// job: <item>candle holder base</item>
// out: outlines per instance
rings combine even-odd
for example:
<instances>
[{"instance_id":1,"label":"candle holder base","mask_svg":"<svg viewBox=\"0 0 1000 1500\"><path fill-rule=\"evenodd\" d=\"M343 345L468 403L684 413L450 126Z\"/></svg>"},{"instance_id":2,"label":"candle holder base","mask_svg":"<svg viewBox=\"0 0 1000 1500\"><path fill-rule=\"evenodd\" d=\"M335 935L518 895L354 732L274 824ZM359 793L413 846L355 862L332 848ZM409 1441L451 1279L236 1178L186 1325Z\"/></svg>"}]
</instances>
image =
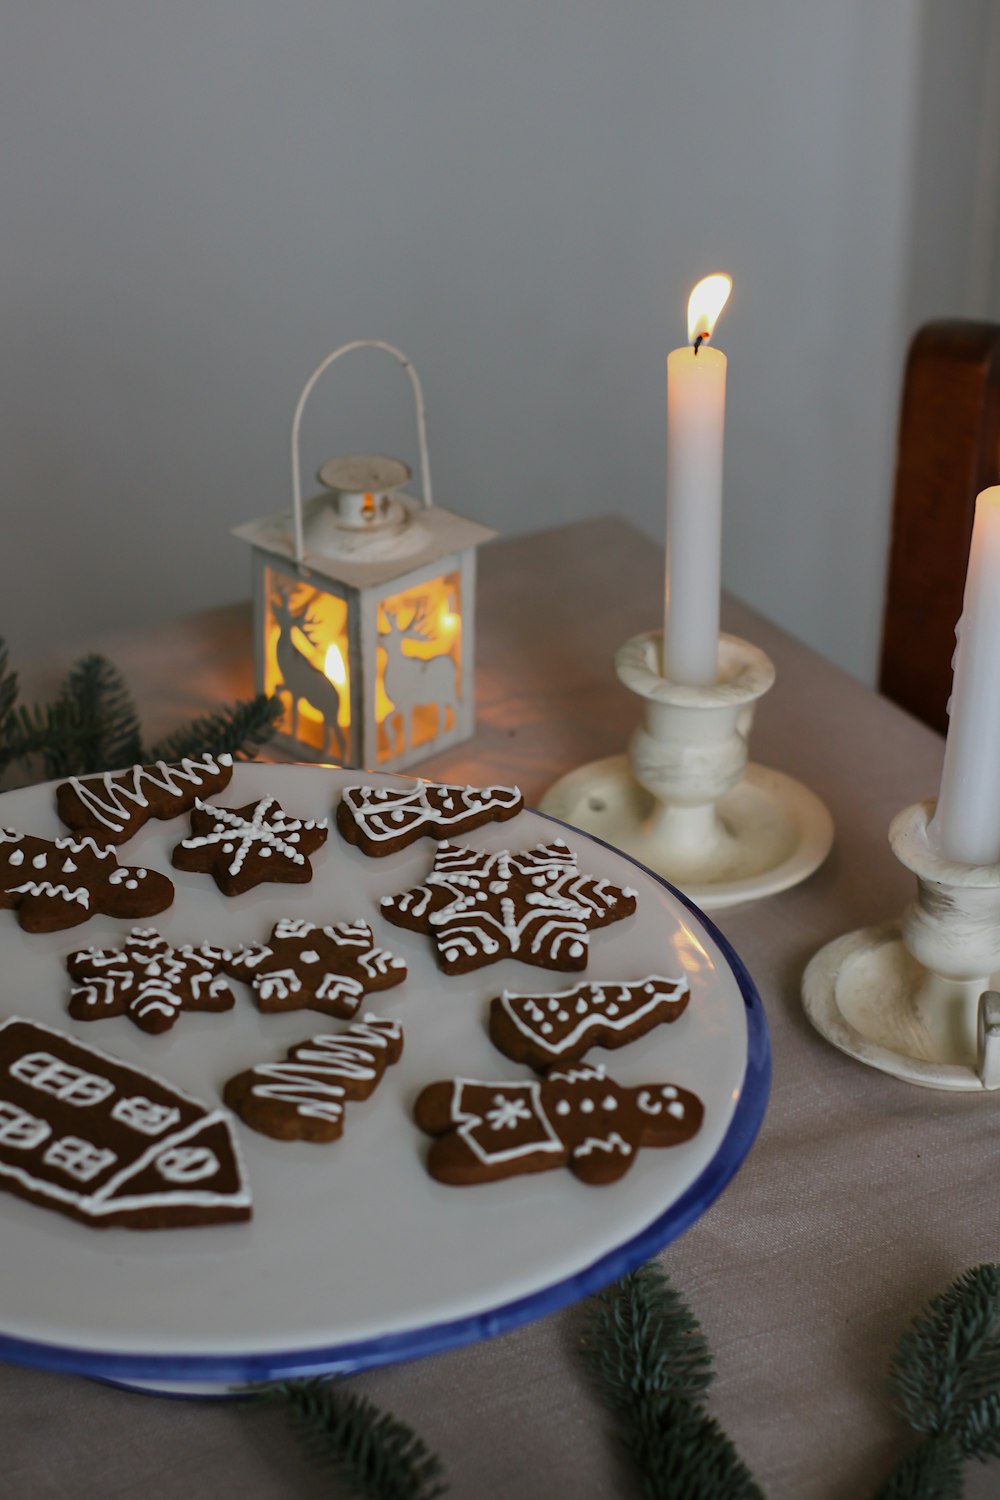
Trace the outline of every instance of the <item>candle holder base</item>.
<instances>
[{"instance_id":1,"label":"candle holder base","mask_svg":"<svg viewBox=\"0 0 1000 1500\"><path fill-rule=\"evenodd\" d=\"M928 832L935 804L928 801L903 810L893 821L888 834L894 854L916 877L916 898L898 920L854 931L827 944L810 961L802 980L803 1005L812 1024L835 1047L867 1065L917 1085L945 1090L983 1092L1000 1089L1000 974L1000 866L966 866L939 855Z\"/></svg>"},{"instance_id":2,"label":"candle holder base","mask_svg":"<svg viewBox=\"0 0 1000 1500\"><path fill-rule=\"evenodd\" d=\"M971 1055L962 1038L945 1034L930 1021L923 1001L930 997L932 976L911 956L903 943L901 922L892 921L852 932L828 944L810 961L803 979L803 1005L812 1024L834 1047L863 1063L910 1083L942 1090L982 1092L1000 1088L1000 995L987 989L973 996L977 1011L976 1051Z\"/></svg>"},{"instance_id":3,"label":"candle holder base","mask_svg":"<svg viewBox=\"0 0 1000 1500\"><path fill-rule=\"evenodd\" d=\"M823 803L801 783L778 771L750 763L738 784L718 800L709 837L692 849L678 848L670 819L663 817L654 797L635 781L627 755L618 755L585 765L565 775L547 791L540 804L541 810L611 844L679 886L701 908L710 910L772 895L805 880L825 859L833 840L833 821Z\"/></svg>"}]
</instances>

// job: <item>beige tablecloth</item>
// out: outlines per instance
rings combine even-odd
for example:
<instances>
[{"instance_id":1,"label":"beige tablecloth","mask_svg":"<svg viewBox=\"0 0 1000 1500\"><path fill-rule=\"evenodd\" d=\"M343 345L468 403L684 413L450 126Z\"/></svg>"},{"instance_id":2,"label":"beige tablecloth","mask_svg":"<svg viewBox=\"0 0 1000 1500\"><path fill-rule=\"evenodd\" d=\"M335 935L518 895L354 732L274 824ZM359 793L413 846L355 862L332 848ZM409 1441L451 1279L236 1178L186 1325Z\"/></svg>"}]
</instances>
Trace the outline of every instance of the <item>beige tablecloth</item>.
<instances>
[{"instance_id":1,"label":"beige tablecloth","mask_svg":"<svg viewBox=\"0 0 1000 1500\"><path fill-rule=\"evenodd\" d=\"M912 884L890 855L885 829L896 810L937 790L941 739L735 602L723 624L764 648L777 664L777 684L760 706L751 755L804 781L828 804L837 825L836 847L824 867L798 889L715 916L756 980L769 1021L775 1063L771 1102L758 1142L724 1196L664 1255L665 1266L698 1315L714 1350L717 1378L709 1402L771 1500L864 1500L913 1440L890 1409L883 1382L891 1349L913 1313L964 1268L1000 1257L1000 1226L995 1179L1000 1097L954 1096L913 1088L862 1067L831 1049L807 1025L798 996L803 967L819 946L847 930L900 914ZM466 780L518 779L530 801L573 765L622 750L639 713L611 670L611 653L627 636L657 624L662 560L655 548L619 522L598 522L488 548L482 559L478 731L475 740L426 766L427 773ZM0 1367L0 1436L6 1473L0 1492L18 1500L191 1500L330 1496L330 1480L301 1460L280 1415L124 1394L75 1377ZM356 1386L410 1422L446 1460L454 1495L462 1500L599 1500L636 1493L609 1440L604 1413L589 1391L576 1350L581 1315L572 1309L485 1344L355 1377ZM126 672L154 729L248 688L248 613L241 605L132 637L76 644L108 651ZM969 1472L968 1500L1000 1495L999 1464ZM54 661L29 674L28 689L52 679Z\"/></svg>"}]
</instances>

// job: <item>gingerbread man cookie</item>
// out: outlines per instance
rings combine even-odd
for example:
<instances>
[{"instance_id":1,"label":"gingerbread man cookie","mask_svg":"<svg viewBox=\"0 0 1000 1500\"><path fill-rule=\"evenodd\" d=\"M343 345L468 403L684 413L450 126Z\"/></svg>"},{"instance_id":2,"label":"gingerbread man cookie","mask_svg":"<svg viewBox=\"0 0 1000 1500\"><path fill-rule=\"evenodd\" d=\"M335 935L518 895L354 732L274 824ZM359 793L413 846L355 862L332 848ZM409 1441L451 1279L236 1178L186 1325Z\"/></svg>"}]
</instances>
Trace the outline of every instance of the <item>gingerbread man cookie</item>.
<instances>
[{"instance_id":1,"label":"gingerbread man cookie","mask_svg":"<svg viewBox=\"0 0 1000 1500\"><path fill-rule=\"evenodd\" d=\"M523 798L518 788L496 786L481 789L420 781L414 785L399 787L356 786L345 789L337 809L336 822L342 836L370 856L383 856L399 851L423 836L439 839L453 839L489 822L508 820L523 809Z\"/></svg>"},{"instance_id":2,"label":"gingerbread man cookie","mask_svg":"<svg viewBox=\"0 0 1000 1500\"><path fill-rule=\"evenodd\" d=\"M173 901L174 887L169 879L155 870L119 865L114 849L101 847L90 837L49 840L0 827L0 908L17 908L21 928L34 933L51 932L77 925L96 914L127 918L144 918L165 910Z\"/></svg>"},{"instance_id":3,"label":"gingerbread man cookie","mask_svg":"<svg viewBox=\"0 0 1000 1500\"><path fill-rule=\"evenodd\" d=\"M579 873L575 854L561 839L526 851L489 853L450 844L440 844L427 883L406 892L382 898L381 914L394 925L431 934L444 973L462 974L510 956L536 966L567 971L586 968L590 930L623 919L636 911L636 892Z\"/></svg>"},{"instance_id":4,"label":"gingerbread man cookie","mask_svg":"<svg viewBox=\"0 0 1000 1500\"><path fill-rule=\"evenodd\" d=\"M403 1036L399 1023L368 1015L338 1034L320 1035L290 1049L284 1062L261 1064L230 1079L224 1087L224 1101L254 1130L285 1140L334 1141L343 1133L344 1101L365 1099L372 1094L388 1066L394 1064L402 1054Z\"/></svg>"},{"instance_id":5,"label":"gingerbread man cookie","mask_svg":"<svg viewBox=\"0 0 1000 1500\"><path fill-rule=\"evenodd\" d=\"M91 947L71 954L67 959L68 972L75 982L68 1009L74 1020L93 1021L125 1014L142 1030L156 1035L172 1028L181 1010L218 1012L233 1008L236 998L221 970L234 957L229 951L204 944L197 949L191 946L173 947L153 929L134 928L121 948L103 950Z\"/></svg>"},{"instance_id":6,"label":"gingerbread man cookie","mask_svg":"<svg viewBox=\"0 0 1000 1500\"><path fill-rule=\"evenodd\" d=\"M306 920L284 919L275 924L268 942L243 948L229 960L228 972L252 985L261 1011L270 1012L310 1009L341 1018L352 1017L367 994L400 984L406 978L406 963L374 944L371 926L361 921L320 927Z\"/></svg>"},{"instance_id":7,"label":"gingerbread man cookie","mask_svg":"<svg viewBox=\"0 0 1000 1500\"><path fill-rule=\"evenodd\" d=\"M690 993L687 977L670 979L655 975L632 983L611 980L581 984L572 990L539 994L517 994L506 990L491 1002L489 1021L490 1040L508 1057L542 1072L552 1066L579 1061L594 1044L613 1050L637 1039L658 1025L675 1021L685 1011Z\"/></svg>"},{"instance_id":8,"label":"gingerbread man cookie","mask_svg":"<svg viewBox=\"0 0 1000 1500\"><path fill-rule=\"evenodd\" d=\"M286 814L272 795L236 809L214 806L197 799L191 818L192 834L173 849L172 862L178 869L212 874L220 891L227 896L238 895L264 882L307 883L313 875L309 856L325 843L328 833L325 822L302 819Z\"/></svg>"},{"instance_id":9,"label":"gingerbread man cookie","mask_svg":"<svg viewBox=\"0 0 1000 1500\"><path fill-rule=\"evenodd\" d=\"M215 795L227 786L233 774L233 756L225 754L215 757L205 754L199 759L184 758L176 763L158 762L152 765L134 765L129 770L67 780L56 789L57 811L62 821L78 833L87 832L99 843L119 845L132 837L150 819L166 820L190 811L197 798Z\"/></svg>"},{"instance_id":10,"label":"gingerbread man cookie","mask_svg":"<svg viewBox=\"0 0 1000 1500\"><path fill-rule=\"evenodd\" d=\"M698 1096L673 1084L648 1084L627 1089L606 1076L603 1066L584 1065L575 1069L550 1073L541 1080L524 1083L485 1083L465 1079L437 1082L426 1087L417 1098L413 1115L419 1128L435 1137L426 1161L430 1174L443 1183L459 1186L494 1181L517 1174L540 1172L565 1165L586 1184L601 1185L616 1181L630 1169L640 1148L675 1146L690 1140L701 1127L704 1110Z\"/></svg>"}]
</instances>

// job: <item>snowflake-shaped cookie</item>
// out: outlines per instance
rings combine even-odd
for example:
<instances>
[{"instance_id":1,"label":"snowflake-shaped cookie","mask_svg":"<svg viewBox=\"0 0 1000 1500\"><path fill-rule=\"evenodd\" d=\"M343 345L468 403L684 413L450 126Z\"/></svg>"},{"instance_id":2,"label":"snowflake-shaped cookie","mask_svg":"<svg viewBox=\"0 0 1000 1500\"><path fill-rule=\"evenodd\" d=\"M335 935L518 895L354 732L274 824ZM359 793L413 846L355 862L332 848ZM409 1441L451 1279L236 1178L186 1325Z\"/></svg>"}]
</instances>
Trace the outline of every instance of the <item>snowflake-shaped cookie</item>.
<instances>
[{"instance_id":1,"label":"snowflake-shaped cookie","mask_svg":"<svg viewBox=\"0 0 1000 1500\"><path fill-rule=\"evenodd\" d=\"M173 849L172 862L179 869L212 874L220 891L229 896L240 894L264 882L305 883L311 879L312 870L309 858L326 840L328 832L325 822L301 819L285 813L275 798L269 796L240 808L224 808L198 800L191 814L192 834Z\"/></svg>"},{"instance_id":2,"label":"snowflake-shaped cookie","mask_svg":"<svg viewBox=\"0 0 1000 1500\"><path fill-rule=\"evenodd\" d=\"M448 843L440 846L426 884L381 900L381 913L393 924L432 935L440 964L445 973L464 973L511 956L536 966L567 971L581 970L586 966L590 930L625 918L635 912L636 892L580 874L575 853L561 839L526 851L487 853Z\"/></svg>"},{"instance_id":3,"label":"snowflake-shaped cookie","mask_svg":"<svg viewBox=\"0 0 1000 1500\"><path fill-rule=\"evenodd\" d=\"M308 921L284 919L276 924L266 944L254 944L239 951L228 966L229 973L252 984L261 1012L274 1012L309 1009L341 1018L353 1017L366 994L400 984L406 976L406 963L374 944L371 926L362 921L319 927Z\"/></svg>"},{"instance_id":4,"label":"snowflake-shaped cookie","mask_svg":"<svg viewBox=\"0 0 1000 1500\"><path fill-rule=\"evenodd\" d=\"M232 1008L236 999L221 970L233 959L228 951L206 945L173 947L154 929L133 928L122 949L89 948L70 954L66 963L74 983L68 1011L76 1020L93 1021L125 1014L143 1031L156 1034L172 1028L181 1010L222 1011Z\"/></svg>"}]
</instances>

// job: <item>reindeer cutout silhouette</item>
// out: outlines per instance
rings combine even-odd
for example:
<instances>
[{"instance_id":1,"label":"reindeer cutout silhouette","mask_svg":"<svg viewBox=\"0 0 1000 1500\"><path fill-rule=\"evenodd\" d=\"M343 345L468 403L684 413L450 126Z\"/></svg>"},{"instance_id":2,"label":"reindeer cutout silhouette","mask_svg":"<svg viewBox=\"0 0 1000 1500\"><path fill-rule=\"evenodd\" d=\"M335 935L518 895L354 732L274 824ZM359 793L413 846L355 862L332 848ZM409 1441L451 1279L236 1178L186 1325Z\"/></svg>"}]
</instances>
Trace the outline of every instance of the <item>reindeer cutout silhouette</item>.
<instances>
[{"instance_id":1,"label":"reindeer cutout silhouette","mask_svg":"<svg viewBox=\"0 0 1000 1500\"><path fill-rule=\"evenodd\" d=\"M347 753L345 738L339 722L340 693L336 685L309 658L296 644L292 632L296 627L312 646L320 645L315 634L319 622L310 615L310 599L293 609L291 591L279 588L271 601L272 617L279 627L276 649L276 660L281 679L275 690L277 694L288 693L293 736L299 737L299 703L304 700L321 716L323 731L322 753L327 754L332 733L338 758L345 761Z\"/></svg>"},{"instance_id":2,"label":"reindeer cutout silhouette","mask_svg":"<svg viewBox=\"0 0 1000 1500\"><path fill-rule=\"evenodd\" d=\"M419 707L433 705L437 712L437 736L446 730L448 709L455 723L457 705L456 662L449 650L427 658L403 654L402 645L405 640L433 640L434 631L427 618L427 601L423 600L405 629L399 626L399 611L382 606L389 627L388 631L380 633L380 641L386 652L384 683L385 692L394 705L394 715L401 733L397 735L398 752L413 743L414 712Z\"/></svg>"}]
</instances>

